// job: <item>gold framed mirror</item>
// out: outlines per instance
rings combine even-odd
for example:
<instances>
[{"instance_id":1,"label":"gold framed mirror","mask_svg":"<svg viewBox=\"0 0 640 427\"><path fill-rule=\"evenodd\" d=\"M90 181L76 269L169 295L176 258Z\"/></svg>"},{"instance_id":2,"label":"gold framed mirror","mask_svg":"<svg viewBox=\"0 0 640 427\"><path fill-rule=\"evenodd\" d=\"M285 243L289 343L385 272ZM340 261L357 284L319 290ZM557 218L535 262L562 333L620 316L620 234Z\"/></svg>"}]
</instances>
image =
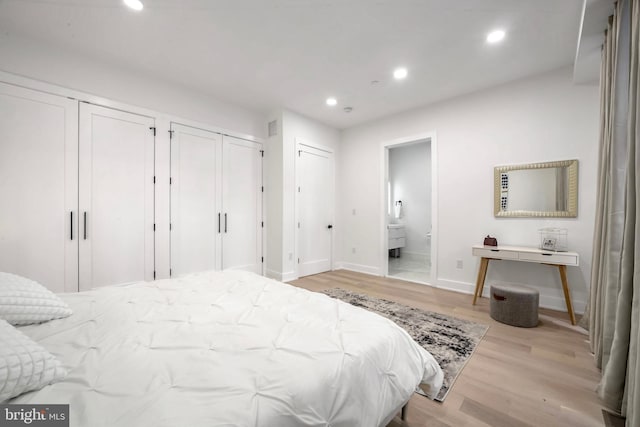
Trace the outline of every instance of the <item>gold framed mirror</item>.
<instances>
[{"instance_id":1,"label":"gold framed mirror","mask_svg":"<svg viewBox=\"0 0 640 427\"><path fill-rule=\"evenodd\" d=\"M578 195L578 160L569 160L494 167L494 216L499 217L577 217Z\"/></svg>"}]
</instances>

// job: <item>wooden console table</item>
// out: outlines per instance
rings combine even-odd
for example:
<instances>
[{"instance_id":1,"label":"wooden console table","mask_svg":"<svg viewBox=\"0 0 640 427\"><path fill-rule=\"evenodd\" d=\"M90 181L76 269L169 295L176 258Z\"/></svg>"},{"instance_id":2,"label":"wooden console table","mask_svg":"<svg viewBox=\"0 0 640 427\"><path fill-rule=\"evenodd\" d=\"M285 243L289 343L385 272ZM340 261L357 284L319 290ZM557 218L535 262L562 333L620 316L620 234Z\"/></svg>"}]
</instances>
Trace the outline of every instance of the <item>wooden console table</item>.
<instances>
[{"instance_id":1,"label":"wooden console table","mask_svg":"<svg viewBox=\"0 0 640 427\"><path fill-rule=\"evenodd\" d=\"M472 254L481 258L473 301L474 306L477 298L482 296L488 265L490 260L505 260L537 263L550 265L558 267L563 289L566 304L569 316L572 324L576 324L566 273L566 266L579 266L579 255L575 252L556 252L546 251L530 247L504 246L492 246L474 245L472 248Z\"/></svg>"}]
</instances>

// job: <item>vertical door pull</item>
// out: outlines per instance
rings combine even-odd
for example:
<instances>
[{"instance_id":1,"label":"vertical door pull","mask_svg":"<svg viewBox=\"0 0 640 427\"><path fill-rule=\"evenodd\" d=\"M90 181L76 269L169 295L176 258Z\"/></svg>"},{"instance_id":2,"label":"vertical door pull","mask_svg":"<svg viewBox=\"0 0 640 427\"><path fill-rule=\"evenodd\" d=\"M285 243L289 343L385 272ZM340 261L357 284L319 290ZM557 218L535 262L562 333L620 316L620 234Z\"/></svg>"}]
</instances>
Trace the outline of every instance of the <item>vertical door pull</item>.
<instances>
[{"instance_id":1,"label":"vertical door pull","mask_svg":"<svg viewBox=\"0 0 640 427\"><path fill-rule=\"evenodd\" d=\"M83 229L84 227L83 234L83 239L86 240L87 240L87 213L86 210L83 214L83 222L84 224Z\"/></svg>"},{"instance_id":2,"label":"vertical door pull","mask_svg":"<svg viewBox=\"0 0 640 427\"><path fill-rule=\"evenodd\" d=\"M224 228L224 232L227 233L227 213L225 213L224 216L225 225Z\"/></svg>"},{"instance_id":3,"label":"vertical door pull","mask_svg":"<svg viewBox=\"0 0 640 427\"><path fill-rule=\"evenodd\" d=\"M73 241L73 211L70 211L70 240Z\"/></svg>"},{"instance_id":4,"label":"vertical door pull","mask_svg":"<svg viewBox=\"0 0 640 427\"><path fill-rule=\"evenodd\" d=\"M221 213L218 213L218 233L222 232L221 231Z\"/></svg>"}]
</instances>

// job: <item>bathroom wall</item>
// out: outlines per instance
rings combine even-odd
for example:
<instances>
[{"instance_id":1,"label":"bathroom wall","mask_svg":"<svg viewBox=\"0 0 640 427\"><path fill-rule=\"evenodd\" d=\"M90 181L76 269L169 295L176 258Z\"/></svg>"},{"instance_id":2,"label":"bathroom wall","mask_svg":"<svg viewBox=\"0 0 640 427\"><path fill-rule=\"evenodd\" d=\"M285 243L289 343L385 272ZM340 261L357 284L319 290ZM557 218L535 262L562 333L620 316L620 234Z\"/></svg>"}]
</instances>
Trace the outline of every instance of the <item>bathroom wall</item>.
<instances>
[{"instance_id":1,"label":"bathroom wall","mask_svg":"<svg viewBox=\"0 0 640 427\"><path fill-rule=\"evenodd\" d=\"M422 142L413 144L389 148L389 178L391 185L391 197L392 205L390 222L405 224L406 244L401 253L424 255L429 254L429 239L427 235L431 228L431 148L429 142ZM402 213L399 219L395 217L394 206L396 201L402 201Z\"/></svg>"}]
</instances>

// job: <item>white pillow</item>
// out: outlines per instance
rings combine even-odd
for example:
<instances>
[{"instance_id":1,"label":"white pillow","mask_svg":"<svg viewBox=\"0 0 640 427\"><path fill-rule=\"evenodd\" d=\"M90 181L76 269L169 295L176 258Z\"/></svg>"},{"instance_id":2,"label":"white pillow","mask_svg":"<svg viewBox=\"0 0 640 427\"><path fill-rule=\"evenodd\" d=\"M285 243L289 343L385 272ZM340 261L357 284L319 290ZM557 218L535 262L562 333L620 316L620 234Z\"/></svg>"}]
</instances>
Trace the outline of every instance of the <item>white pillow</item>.
<instances>
[{"instance_id":1,"label":"white pillow","mask_svg":"<svg viewBox=\"0 0 640 427\"><path fill-rule=\"evenodd\" d=\"M4 320L0 319L0 403L29 391L38 390L47 385L58 381L65 377L67 373L58 360L46 350L27 336L9 324Z\"/></svg>"},{"instance_id":2,"label":"white pillow","mask_svg":"<svg viewBox=\"0 0 640 427\"><path fill-rule=\"evenodd\" d=\"M45 322L54 319L66 317L72 314L71 310L64 301L40 284L32 280L23 277L8 273L0 272L0 319L3 319L14 325L22 325Z\"/></svg>"}]
</instances>

